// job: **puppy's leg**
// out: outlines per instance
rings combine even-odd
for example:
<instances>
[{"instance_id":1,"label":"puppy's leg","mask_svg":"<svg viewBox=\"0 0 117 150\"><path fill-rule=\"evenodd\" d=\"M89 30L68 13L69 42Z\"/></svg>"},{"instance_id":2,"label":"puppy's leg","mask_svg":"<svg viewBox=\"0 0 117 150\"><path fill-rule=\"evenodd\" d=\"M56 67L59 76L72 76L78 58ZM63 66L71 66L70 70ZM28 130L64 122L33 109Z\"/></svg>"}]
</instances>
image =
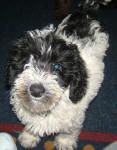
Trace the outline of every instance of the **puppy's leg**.
<instances>
[{"instance_id":1,"label":"puppy's leg","mask_svg":"<svg viewBox=\"0 0 117 150\"><path fill-rule=\"evenodd\" d=\"M75 132L74 130L71 134L58 134L60 135L56 136L55 141L55 145L58 150L73 150L77 147L78 135L78 131Z\"/></svg>"},{"instance_id":2,"label":"puppy's leg","mask_svg":"<svg viewBox=\"0 0 117 150\"><path fill-rule=\"evenodd\" d=\"M22 146L26 148L32 148L37 146L37 145L40 141L40 137L36 135L31 134L28 132L24 130L21 134L20 134L18 139Z\"/></svg>"}]
</instances>

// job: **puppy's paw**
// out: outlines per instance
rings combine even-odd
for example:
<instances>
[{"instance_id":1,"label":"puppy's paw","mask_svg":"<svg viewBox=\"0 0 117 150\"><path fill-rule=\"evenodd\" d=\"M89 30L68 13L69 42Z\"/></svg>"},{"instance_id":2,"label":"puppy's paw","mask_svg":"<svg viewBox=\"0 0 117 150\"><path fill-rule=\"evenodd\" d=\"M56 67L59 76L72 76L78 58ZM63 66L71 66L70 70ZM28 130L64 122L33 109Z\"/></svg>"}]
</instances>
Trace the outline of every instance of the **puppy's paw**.
<instances>
[{"instance_id":1,"label":"puppy's paw","mask_svg":"<svg viewBox=\"0 0 117 150\"><path fill-rule=\"evenodd\" d=\"M68 135L64 134L66 135L63 134L61 134L57 136L55 140L55 147L59 150L74 150L77 146L77 142L76 141L72 136Z\"/></svg>"},{"instance_id":2,"label":"puppy's paw","mask_svg":"<svg viewBox=\"0 0 117 150\"><path fill-rule=\"evenodd\" d=\"M32 148L37 146L37 145L40 141L40 137L39 136L35 136L25 131L24 131L19 135L18 139L22 146L26 148Z\"/></svg>"}]
</instances>

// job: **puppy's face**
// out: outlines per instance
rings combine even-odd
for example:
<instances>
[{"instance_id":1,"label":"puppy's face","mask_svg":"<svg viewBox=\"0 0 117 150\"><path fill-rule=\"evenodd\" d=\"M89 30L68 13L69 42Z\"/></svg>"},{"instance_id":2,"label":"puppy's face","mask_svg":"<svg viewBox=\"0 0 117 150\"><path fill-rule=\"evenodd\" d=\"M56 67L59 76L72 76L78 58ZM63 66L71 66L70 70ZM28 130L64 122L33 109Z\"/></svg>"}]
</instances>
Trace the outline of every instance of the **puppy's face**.
<instances>
[{"instance_id":1,"label":"puppy's face","mask_svg":"<svg viewBox=\"0 0 117 150\"><path fill-rule=\"evenodd\" d=\"M61 86L57 83L62 81L57 81L60 79L56 74L57 70L59 70L60 69L56 69L54 64L48 62L47 64L39 60L35 60L33 56L31 55L28 63L24 65L24 68L22 73L18 75L14 83L14 87L13 88L17 94L21 101L21 103L25 108L34 113L44 113L51 110L59 101L64 92L64 86Z\"/></svg>"},{"instance_id":2,"label":"puppy's face","mask_svg":"<svg viewBox=\"0 0 117 150\"><path fill-rule=\"evenodd\" d=\"M68 97L74 103L81 99L84 94L85 94L86 88L87 73L86 72L85 65L78 51L76 46L71 44L67 45L66 42L60 39L56 36L54 34L50 34L43 38L38 36L38 32L31 32L26 35L15 43L11 53L8 65L7 77L7 81L9 81L9 87L11 87L11 95L17 95L20 105L33 113L44 113L49 111L57 105L63 96L65 96L64 92L69 88L69 93ZM13 99L15 100L15 96Z\"/></svg>"}]
</instances>

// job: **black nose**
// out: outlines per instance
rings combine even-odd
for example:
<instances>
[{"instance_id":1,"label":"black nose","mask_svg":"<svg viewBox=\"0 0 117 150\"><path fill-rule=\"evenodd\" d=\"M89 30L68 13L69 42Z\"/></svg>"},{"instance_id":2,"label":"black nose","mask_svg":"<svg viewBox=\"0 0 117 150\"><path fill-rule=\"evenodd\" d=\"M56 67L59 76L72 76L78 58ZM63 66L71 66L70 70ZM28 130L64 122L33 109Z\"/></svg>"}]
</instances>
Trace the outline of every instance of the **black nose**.
<instances>
[{"instance_id":1,"label":"black nose","mask_svg":"<svg viewBox=\"0 0 117 150\"><path fill-rule=\"evenodd\" d=\"M32 84L30 87L30 92L32 96L36 97L40 97L45 93L45 89L42 84Z\"/></svg>"}]
</instances>

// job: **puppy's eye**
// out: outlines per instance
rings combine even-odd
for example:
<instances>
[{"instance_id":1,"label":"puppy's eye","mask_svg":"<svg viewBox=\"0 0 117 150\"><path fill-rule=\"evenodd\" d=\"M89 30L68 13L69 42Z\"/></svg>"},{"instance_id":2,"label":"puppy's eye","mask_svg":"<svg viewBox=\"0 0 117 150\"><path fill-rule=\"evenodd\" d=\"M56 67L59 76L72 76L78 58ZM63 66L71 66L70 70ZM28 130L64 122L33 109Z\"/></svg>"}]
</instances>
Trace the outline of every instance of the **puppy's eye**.
<instances>
[{"instance_id":1,"label":"puppy's eye","mask_svg":"<svg viewBox=\"0 0 117 150\"><path fill-rule=\"evenodd\" d=\"M31 66L29 65L25 65L24 68L25 71L27 69Z\"/></svg>"},{"instance_id":2,"label":"puppy's eye","mask_svg":"<svg viewBox=\"0 0 117 150\"><path fill-rule=\"evenodd\" d=\"M54 64L54 70L57 71L62 71L62 66L58 64Z\"/></svg>"}]
</instances>

